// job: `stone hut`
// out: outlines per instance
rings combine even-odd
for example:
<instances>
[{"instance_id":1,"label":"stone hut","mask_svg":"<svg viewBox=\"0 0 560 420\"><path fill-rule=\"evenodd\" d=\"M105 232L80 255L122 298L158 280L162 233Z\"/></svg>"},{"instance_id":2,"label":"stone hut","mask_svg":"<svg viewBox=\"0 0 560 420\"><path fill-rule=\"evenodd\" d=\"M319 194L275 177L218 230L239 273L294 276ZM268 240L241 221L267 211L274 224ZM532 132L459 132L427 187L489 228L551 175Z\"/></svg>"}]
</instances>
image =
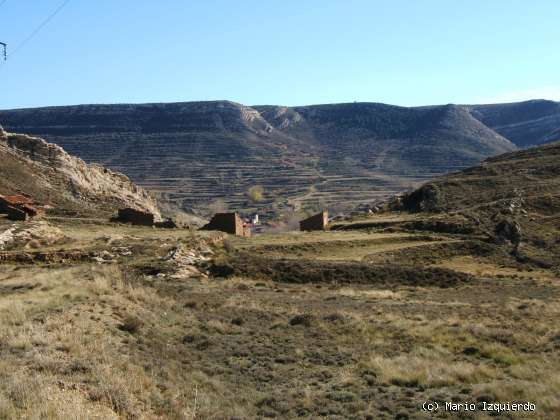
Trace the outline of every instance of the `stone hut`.
<instances>
[{"instance_id":1,"label":"stone hut","mask_svg":"<svg viewBox=\"0 0 560 420\"><path fill-rule=\"evenodd\" d=\"M6 209L5 213L7 213L8 219L15 221L27 221L30 217L28 213L23 210L18 209L20 208L10 206Z\"/></svg>"},{"instance_id":2,"label":"stone hut","mask_svg":"<svg viewBox=\"0 0 560 420\"><path fill-rule=\"evenodd\" d=\"M118 215L117 220L120 222L129 223L134 225L149 226L154 226L155 217L152 213L139 210L131 208L124 208L118 210Z\"/></svg>"},{"instance_id":3,"label":"stone hut","mask_svg":"<svg viewBox=\"0 0 560 420\"><path fill-rule=\"evenodd\" d=\"M203 226L200 230L213 230L220 231L239 236L243 236L247 237L251 236L250 226L247 226L239 215L238 213L216 213L212 218L209 223Z\"/></svg>"},{"instance_id":4,"label":"stone hut","mask_svg":"<svg viewBox=\"0 0 560 420\"><path fill-rule=\"evenodd\" d=\"M25 220L43 213L43 209L38 208L33 199L27 196L21 195L0 195L0 213L6 213L11 220Z\"/></svg>"},{"instance_id":5,"label":"stone hut","mask_svg":"<svg viewBox=\"0 0 560 420\"><path fill-rule=\"evenodd\" d=\"M158 222L156 222L154 223L155 227L160 228L173 229L178 227L176 223L170 218L166 218L165 220Z\"/></svg>"},{"instance_id":6,"label":"stone hut","mask_svg":"<svg viewBox=\"0 0 560 420\"><path fill-rule=\"evenodd\" d=\"M327 230L328 220L328 211L323 211L319 213L310 217L299 222L300 226L300 231L322 231Z\"/></svg>"}]
</instances>

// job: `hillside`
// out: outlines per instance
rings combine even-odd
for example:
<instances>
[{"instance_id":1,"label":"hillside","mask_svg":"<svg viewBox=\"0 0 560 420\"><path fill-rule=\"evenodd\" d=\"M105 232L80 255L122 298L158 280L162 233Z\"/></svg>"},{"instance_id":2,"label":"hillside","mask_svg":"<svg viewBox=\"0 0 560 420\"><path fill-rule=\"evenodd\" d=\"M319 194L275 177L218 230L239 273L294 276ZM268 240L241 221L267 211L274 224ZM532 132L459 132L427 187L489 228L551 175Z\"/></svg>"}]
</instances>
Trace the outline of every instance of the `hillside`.
<instances>
[{"instance_id":1,"label":"hillside","mask_svg":"<svg viewBox=\"0 0 560 420\"><path fill-rule=\"evenodd\" d=\"M521 248L514 248L517 257L547 267L560 267L560 220L558 216L560 212L560 143L552 143L548 145L510 153L487 159L478 166L436 179L403 196L401 200L392 204L395 209L408 211L414 214L423 213L434 214L433 218L440 221L440 227L447 223L447 229L469 232L479 232L498 241L507 240L513 244L520 243ZM423 222L414 226L424 228L433 227L438 223Z\"/></svg>"},{"instance_id":2,"label":"hillside","mask_svg":"<svg viewBox=\"0 0 560 420\"><path fill-rule=\"evenodd\" d=\"M518 146L522 148L535 145L538 145L558 140L559 136L560 118L560 103L546 100L535 100L517 103L468 106L473 116L502 135L510 140Z\"/></svg>"},{"instance_id":3,"label":"hillside","mask_svg":"<svg viewBox=\"0 0 560 420\"><path fill-rule=\"evenodd\" d=\"M171 200L176 200L188 209L192 206L209 204L218 197L226 197L233 206L244 206L247 199L244 193L255 184L261 184L277 193L286 192L287 196L304 192L317 177L314 167L293 162L306 159L306 152L286 144L286 138L279 142L277 137L266 134L269 128L256 111L240 105L226 102L205 103L97 106L86 106L17 111L4 115L9 127L19 127L41 135L90 162L97 162L127 174L137 183L158 193L168 193Z\"/></svg>"},{"instance_id":4,"label":"hillside","mask_svg":"<svg viewBox=\"0 0 560 420\"><path fill-rule=\"evenodd\" d=\"M548 145L505 154L484 160L480 165L436 179L418 190L408 195L411 209L423 208L445 211L471 210L482 211L497 207L509 200L522 200L526 209L537 210L550 214L554 214L560 211L560 143L552 143ZM423 192L428 190L433 191L429 199Z\"/></svg>"},{"instance_id":5,"label":"hillside","mask_svg":"<svg viewBox=\"0 0 560 420\"><path fill-rule=\"evenodd\" d=\"M513 401L535 405L519 416L542 419L559 418L560 329L558 325L560 304L559 143L491 158L480 165L435 180L403 198L400 208L333 225L329 231L266 233L248 238L180 228L163 230L115 223L100 219L51 218L47 227L42 221L13 223L0 218L0 391L0 418L192 418L273 418L386 419L427 418L421 407L425 401L468 401L482 411L484 403ZM495 229L504 220L521 225L521 244L515 249L509 240L501 240ZM457 418L457 413L439 408L441 418ZM500 417L504 411L488 409L483 414ZM48 227L52 239L40 237ZM36 167L39 162L19 159Z\"/></svg>"},{"instance_id":6,"label":"hillside","mask_svg":"<svg viewBox=\"0 0 560 420\"><path fill-rule=\"evenodd\" d=\"M475 106L451 105L409 108L373 103L357 103L292 107L270 106L248 106L226 101L157 104L88 105L0 111L0 120L9 130L41 136L89 162L97 162L127 175L136 183L155 192L161 193L187 210L204 210L218 199L224 199L227 207L248 211L259 208L276 214L287 208L313 208L327 206L334 210L380 199L442 174L472 166L485 158L548 140L559 130L557 103L541 101L515 104ZM265 194L260 202L252 202L246 193L254 185L263 185Z\"/></svg>"},{"instance_id":7,"label":"hillside","mask_svg":"<svg viewBox=\"0 0 560 420\"><path fill-rule=\"evenodd\" d=\"M422 177L442 173L477 162L484 157L515 149L510 142L476 120L463 108L453 105L425 108L408 108L379 104L356 104L324 105L292 108L292 112L299 116L295 121L285 117L281 107L255 107L265 118L269 117L276 128L296 139L305 139L307 143L319 145L330 161L323 163L326 170L337 171L337 164L340 160L349 159L364 170L376 171L395 176L418 175Z\"/></svg>"},{"instance_id":8,"label":"hillside","mask_svg":"<svg viewBox=\"0 0 560 420\"><path fill-rule=\"evenodd\" d=\"M40 138L20 134L6 133L0 127L0 194L30 194L36 201L53 207L52 214L108 215L120 207L132 207L152 212L159 217L159 211L155 199L146 191L132 183L125 175L115 172L96 164L87 164L83 161L66 153L60 146L48 143Z\"/></svg>"}]
</instances>

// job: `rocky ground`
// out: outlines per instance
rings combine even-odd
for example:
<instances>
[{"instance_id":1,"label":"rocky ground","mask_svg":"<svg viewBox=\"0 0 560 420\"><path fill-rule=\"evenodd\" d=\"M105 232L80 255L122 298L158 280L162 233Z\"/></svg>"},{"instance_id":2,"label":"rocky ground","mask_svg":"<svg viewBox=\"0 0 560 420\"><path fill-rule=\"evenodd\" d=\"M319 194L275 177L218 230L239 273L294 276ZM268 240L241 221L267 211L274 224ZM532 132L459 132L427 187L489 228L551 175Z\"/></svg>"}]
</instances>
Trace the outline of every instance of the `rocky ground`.
<instances>
[{"instance_id":1,"label":"rocky ground","mask_svg":"<svg viewBox=\"0 0 560 420\"><path fill-rule=\"evenodd\" d=\"M295 418L363 419L452 418L560 418L560 248L558 143L487 160L481 166L435 180L417 190L395 198L368 216L344 217L330 224L330 231L267 233L246 238L180 228L137 227L109 222L110 211L121 204L156 205L151 197L121 176L90 167L41 140L2 133L3 173L0 184L3 193L29 192L59 205L46 207L46 214L27 222L12 222L0 216L0 419L119 418L226 419ZM488 404L532 404L533 412L481 411ZM124 182L113 189L87 189L98 176L107 181L116 177ZM59 169L48 159L73 165ZM457 412L444 404L464 404ZM81 215L76 208L93 210ZM423 411L438 404L438 411Z\"/></svg>"},{"instance_id":2,"label":"rocky ground","mask_svg":"<svg viewBox=\"0 0 560 420\"><path fill-rule=\"evenodd\" d=\"M419 231L397 224L404 220L374 216L368 222L382 224L364 229L328 232L267 234L251 238L232 238L216 232L193 232L186 229L163 230L112 224L103 221L54 219L25 225L0 220L0 237L19 237L0 253L0 418L166 418L189 419L316 418L343 419L470 418L490 416L501 418L554 418L560 415L560 366L559 347L560 287L554 270L518 261L510 253L511 245L490 244L461 233ZM449 412L441 409L433 415L421 409L425 401L475 403L529 401L537 406L532 413ZM52 233L36 244L33 233L39 228Z\"/></svg>"}]
</instances>

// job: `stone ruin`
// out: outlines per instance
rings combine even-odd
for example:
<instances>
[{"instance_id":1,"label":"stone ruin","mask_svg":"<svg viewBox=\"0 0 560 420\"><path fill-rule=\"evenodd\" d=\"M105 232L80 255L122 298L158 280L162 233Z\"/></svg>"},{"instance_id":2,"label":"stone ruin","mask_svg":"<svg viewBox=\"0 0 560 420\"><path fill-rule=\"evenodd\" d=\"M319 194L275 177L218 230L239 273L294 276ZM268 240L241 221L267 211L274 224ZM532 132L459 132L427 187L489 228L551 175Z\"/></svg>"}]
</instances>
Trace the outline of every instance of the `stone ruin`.
<instances>
[{"instance_id":1,"label":"stone ruin","mask_svg":"<svg viewBox=\"0 0 560 420\"><path fill-rule=\"evenodd\" d=\"M216 213L212 218L209 223L200 228L202 230L212 230L224 232L238 236L249 237L251 236L251 231L250 226L246 225L238 213Z\"/></svg>"},{"instance_id":2,"label":"stone ruin","mask_svg":"<svg viewBox=\"0 0 560 420\"><path fill-rule=\"evenodd\" d=\"M299 222L300 227L300 231L322 231L327 230L328 224L328 211L323 211L319 213L310 217Z\"/></svg>"},{"instance_id":3,"label":"stone ruin","mask_svg":"<svg viewBox=\"0 0 560 420\"><path fill-rule=\"evenodd\" d=\"M521 227L517 221L504 219L496 225L494 230L498 243L505 244L508 240L514 247L512 252L518 252L522 239L522 231Z\"/></svg>"},{"instance_id":4,"label":"stone ruin","mask_svg":"<svg viewBox=\"0 0 560 420\"><path fill-rule=\"evenodd\" d=\"M31 197L23 195L0 195L0 213L4 213L8 215L8 219L16 221L25 221L38 215L43 214L43 209L37 206L37 204Z\"/></svg>"},{"instance_id":5,"label":"stone ruin","mask_svg":"<svg viewBox=\"0 0 560 420\"><path fill-rule=\"evenodd\" d=\"M148 226L154 226L155 222L155 217L153 213L143 211L131 208L123 208L118 210L117 221L121 222L128 223L135 225Z\"/></svg>"},{"instance_id":6,"label":"stone ruin","mask_svg":"<svg viewBox=\"0 0 560 420\"><path fill-rule=\"evenodd\" d=\"M153 213L132 208L123 208L118 210L118 214L116 218L112 219L114 221L124 223L141 226L145 226L161 228L177 228L177 224L173 220L168 218L162 221L160 220L156 221L157 217Z\"/></svg>"}]
</instances>

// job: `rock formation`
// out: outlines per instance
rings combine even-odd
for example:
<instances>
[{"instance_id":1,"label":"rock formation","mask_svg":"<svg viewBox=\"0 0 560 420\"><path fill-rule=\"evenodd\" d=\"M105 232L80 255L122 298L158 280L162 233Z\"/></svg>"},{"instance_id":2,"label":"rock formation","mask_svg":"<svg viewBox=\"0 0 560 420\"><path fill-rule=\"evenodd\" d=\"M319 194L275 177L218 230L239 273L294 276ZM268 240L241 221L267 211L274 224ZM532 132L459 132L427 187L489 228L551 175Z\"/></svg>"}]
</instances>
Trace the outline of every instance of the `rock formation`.
<instances>
[{"instance_id":1,"label":"rock formation","mask_svg":"<svg viewBox=\"0 0 560 420\"><path fill-rule=\"evenodd\" d=\"M0 130L0 154L3 164L1 169L0 194L26 193L41 201L51 204L55 207L71 207L73 211L88 210L113 211L120 207L130 207L149 212L161 218L155 199L145 190L137 186L126 176L97 164L86 164L83 160L70 155L57 145L49 143L40 138L21 134L13 134Z\"/></svg>"}]
</instances>

